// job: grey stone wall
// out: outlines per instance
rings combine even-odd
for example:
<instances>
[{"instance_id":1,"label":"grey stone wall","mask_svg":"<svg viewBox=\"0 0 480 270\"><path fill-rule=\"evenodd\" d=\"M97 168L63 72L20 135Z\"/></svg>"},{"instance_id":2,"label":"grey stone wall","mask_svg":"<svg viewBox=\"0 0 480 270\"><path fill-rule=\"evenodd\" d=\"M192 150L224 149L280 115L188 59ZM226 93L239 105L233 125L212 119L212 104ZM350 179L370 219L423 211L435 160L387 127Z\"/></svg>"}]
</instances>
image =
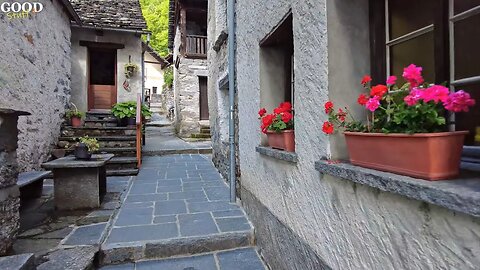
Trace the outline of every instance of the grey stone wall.
<instances>
[{"instance_id":1,"label":"grey stone wall","mask_svg":"<svg viewBox=\"0 0 480 270\"><path fill-rule=\"evenodd\" d=\"M340 106L352 103L361 89L358 84L361 77L369 72L368 1L340 0L336 1L318 0L248 0L237 2L237 79L239 127L239 142L242 189L255 198L256 203L251 203L248 195L242 195L247 211L260 233L269 231L267 237L259 236L258 244L263 250L268 251L267 262L275 269L317 269L308 264L303 268L290 265L291 258L303 257L306 263L322 261L325 266L334 269L476 269L480 263L478 239L480 232L480 220L476 218L400 196L352 183L328 175L322 176L314 169L314 162L319 159L346 156L343 144L343 137L329 138L321 133L322 125L327 118L322 112L323 104L330 99ZM255 149L262 141L257 112L261 105L260 60L259 43L281 20L290 10L293 15L295 91L295 123L297 164L290 164L257 153ZM255 205L260 205L274 217L278 222L263 220ZM284 232L286 241L292 242L294 238L298 249L286 248L279 238ZM269 235L276 240L268 240Z\"/></svg>"},{"instance_id":2,"label":"grey stone wall","mask_svg":"<svg viewBox=\"0 0 480 270\"><path fill-rule=\"evenodd\" d=\"M207 77L208 75L206 59L196 59L183 57L179 52L181 39L180 36L180 30L177 29L174 41L174 59L180 58L180 63L178 68L174 68L174 90L175 112L175 128L178 135L182 137L188 137L193 133L198 133L200 129L199 81L199 76Z\"/></svg>"},{"instance_id":3,"label":"grey stone wall","mask_svg":"<svg viewBox=\"0 0 480 270\"><path fill-rule=\"evenodd\" d=\"M70 55L71 51L70 39L71 35L69 18L64 12L58 1L41 1L44 5L43 11L28 18L10 19L4 14L0 12L0 107L9 108L31 112L31 116L20 118L19 125L18 161L20 171L39 169L41 163L48 159L51 149L55 144L59 135L64 113L70 99L71 61Z\"/></svg>"},{"instance_id":4,"label":"grey stone wall","mask_svg":"<svg viewBox=\"0 0 480 270\"><path fill-rule=\"evenodd\" d=\"M131 62L135 64L140 68L141 67L142 51L141 39L133 33L129 33L112 31L105 31L102 36L97 35L94 30L88 29L82 29L74 28L72 34L72 100L80 110L87 111L88 107L88 97L87 93L88 87L87 64L88 48L79 44L80 41L89 41L124 44L126 48L117 50L117 102L132 101L136 100L137 93L141 93L142 79L140 70L136 76L130 79L130 91L124 90L123 83L125 80L124 66L129 60L131 55Z\"/></svg>"}]
</instances>

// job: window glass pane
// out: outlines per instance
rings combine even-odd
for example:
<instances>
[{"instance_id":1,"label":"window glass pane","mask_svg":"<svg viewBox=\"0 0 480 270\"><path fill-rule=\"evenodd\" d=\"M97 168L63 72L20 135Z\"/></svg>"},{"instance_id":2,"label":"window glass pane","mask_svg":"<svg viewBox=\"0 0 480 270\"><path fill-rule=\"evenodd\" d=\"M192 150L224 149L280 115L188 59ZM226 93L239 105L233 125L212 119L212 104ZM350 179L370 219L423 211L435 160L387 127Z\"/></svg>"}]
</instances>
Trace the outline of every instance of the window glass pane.
<instances>
[{"instance_id":1,"label":"window glass pane","mask_svg":"<svg viewBox=\"0 0 480 270\"><path fill-rule=\"evenodd\" d=\"M463 12L471 9L475 7L480 5L480 1L478 0L455 0L454 5L454 14L462 13Z\"/></svg>"},{"instance_id":2,"label":"window glass pane","mask_svg":"<svg viewBox=\"0 0 480 270\"><path fill-rule=\"evenodd\" d=\"M433 32L430 32L413 39L390 47L390 59L391 75L396 75L401 83L405 82L402 77L403 69L410 64L414 64L423 67L423 75L426 82L435 82L434 70L434 49Z\"/></svg>"},{"instance_id":3,"label":"window glass pane","mask_svg":"<svg viewBox=\"0 0 480 270\"><path fill-rule=\"evenodd\" d=\"M480 83L470 85L458 87L457 91L462 89L470 93L471 97L476 100L476 105L469 110L471 111L467 112L457 113L455 116L456 130L460 131L461 130L467 130L471 132L466 136L465 145L474 145L474 140L476 129L476 127L480 127Z\"/></svg>"},{"instance_id":4,"label":"window glass pane","mask_svg":"<svg viewBox=\"0 0 480 270\"><path fill-rule=\"evenodd\" d=\"M457 22L454 25L454 42L455 64L455 79L460 79L475 76L480 76L480 14L476 15Z\"/></svg>"},{"instance_id":5,"label":"window glass pane","mask_svg":"<svg viewBox=\"0 0 480 270\"><path fill-rule=\"evenodd\" d=\"M403 0L388 0L390 35L390 40L394 39L398 37L432 24L433 24L434 13L436 0L407 1Z\"/></svg>"}]
</instances>

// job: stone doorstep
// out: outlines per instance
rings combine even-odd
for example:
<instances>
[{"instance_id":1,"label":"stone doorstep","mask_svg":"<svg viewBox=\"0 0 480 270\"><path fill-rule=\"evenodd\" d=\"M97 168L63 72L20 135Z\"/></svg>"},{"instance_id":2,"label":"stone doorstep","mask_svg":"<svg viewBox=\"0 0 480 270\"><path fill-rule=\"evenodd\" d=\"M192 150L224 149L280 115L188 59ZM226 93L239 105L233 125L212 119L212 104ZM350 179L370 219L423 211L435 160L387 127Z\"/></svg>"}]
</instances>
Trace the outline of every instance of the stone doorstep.
<instances>
[{"instance_id":1,"label":"stone doorstep","mask_svg":"<svg viewBox=\"0 0 480 270\"><path fill-rule=\"evenodd\" d=\"M143 150L142 153L145 156L162 156L176 154L211 154L212 152L212 148L210 147L206 147L208 148L202 148L182 149L171 149L157 150L147 151Z\"/></svg>"},{"instance_id":2,"label":"stone doorstep","mask_svg":"<svg viewBox=\"0 0 480 270\"><path fill-rule=\"evenodd\" d=\"M254 244L254 229L246 231L215 234L195 237L187 237L150 241L115 243L102 244L99 257L99 265L119 264L129 262L136 262L141 260L166 258L176 256L198 254L215 251L218 251L253 246Z\"/></svg>"}]
</instances>

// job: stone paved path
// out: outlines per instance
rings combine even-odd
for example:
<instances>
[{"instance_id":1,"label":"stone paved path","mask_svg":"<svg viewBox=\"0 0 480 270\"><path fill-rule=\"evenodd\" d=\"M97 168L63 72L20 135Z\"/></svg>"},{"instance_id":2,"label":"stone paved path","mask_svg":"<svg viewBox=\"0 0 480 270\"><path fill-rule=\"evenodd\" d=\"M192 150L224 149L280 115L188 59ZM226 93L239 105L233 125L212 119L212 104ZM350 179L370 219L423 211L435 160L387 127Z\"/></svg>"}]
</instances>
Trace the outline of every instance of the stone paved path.
<instances>
[{"instance_id":1,"label":"stone paved path","mask_svg":"<svg viewBox=\"0 0 480 270\"><path fill-rule=\"evenodd\" d=\"M252 246L254 237L252 227L242 208L237 204L229 202L229 188L212 163L208 155L184 155L145 157L140 172L129 188L119 212L102 247L103 257L103 264L117 264L122 262L164 258L219 251L218 253L172 260L136 264L137 269L196 269L264 269L255 250L251 248L222 252L226 250ZM254 268L232 268L224 265L234 264L238 260L245 260L252 264ZM134 268L112 268L116 269L132 269ZM122 265L128 267L133 265Z\"/></svg>"},{"instance_id":2,"label":"stone paved path","mask_svg":"<svg viewBox=\"0 0 480 270\"><path fill-rule=\"evenodd\" d=\"M183 153L190 154L194 153L198 154L211 153L211 141L186 141L181 139L176 136L173 126L155 127L157 126L146 126L146 143L142 151L146 155L153 156L157 155L161 155L179 153Z\"/></svg>"}]
</instances>

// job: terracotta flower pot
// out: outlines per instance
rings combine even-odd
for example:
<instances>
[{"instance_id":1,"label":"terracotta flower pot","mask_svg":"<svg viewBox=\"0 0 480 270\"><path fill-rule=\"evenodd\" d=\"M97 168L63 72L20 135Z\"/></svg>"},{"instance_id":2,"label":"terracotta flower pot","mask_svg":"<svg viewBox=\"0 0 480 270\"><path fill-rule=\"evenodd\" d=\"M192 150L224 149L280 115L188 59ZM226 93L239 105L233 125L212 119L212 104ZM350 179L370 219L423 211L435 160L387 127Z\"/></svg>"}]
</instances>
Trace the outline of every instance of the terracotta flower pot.
<instances>
[{"instance_id":1,"label":"terracotta flower pot","mask_svg":"<svg viewBox=\"0 0 480 270\"><path fill-rule=\"evenodd\" d=\"M80 127L82 125L82 121L80 117L72 117L71 119L71 123L72 127Z\"/></svg>"},{"instance_id":2,"label":"terracotta flower pot","mask_svg":"<svg viewBox=\"0 0 480 270\"><path fill-rule=\"evenodd\" d=\"M405 134L360 133L358 132L345 132L345 136L351 163L359 166L430 180L438 180L451 179L458 176L461 156L463 146L464 138L468 131L458 131L458 132L424 133L411 135Z\"/></svg>"},{"instance_id":3,"label":"terracotta flower pot","mask_svg":"<svg viewBox=\"0 0 480 270\"><path fill-rule=\"evenodd\" d=\"M279 133L271 131L267 131L267 135L268 141L269 146L273 148L287 151L292 152L296 151L295 150L295 135L294 130L286 130L279 132Z\"/></svg>"}]
</instances>

